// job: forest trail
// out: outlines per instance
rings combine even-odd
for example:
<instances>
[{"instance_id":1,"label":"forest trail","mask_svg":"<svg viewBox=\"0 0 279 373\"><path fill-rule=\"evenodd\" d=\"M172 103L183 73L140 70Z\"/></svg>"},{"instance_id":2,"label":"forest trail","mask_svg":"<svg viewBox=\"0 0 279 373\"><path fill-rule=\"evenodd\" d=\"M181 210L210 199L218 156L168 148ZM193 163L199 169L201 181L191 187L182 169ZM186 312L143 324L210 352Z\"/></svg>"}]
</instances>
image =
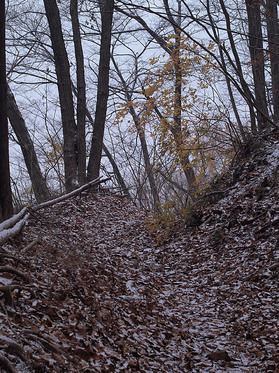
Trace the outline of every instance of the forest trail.
<instances>
[{"instance_id":1,"label":"forest trail","mask_svg":"<svg viewBox=\"0 0 279 373\"><path fill-rule=\"evenodd\" d=\"M97 193L88 192L34 213L17 242L5 246L13 258L5 258L2 264L11 265L17 257L17 269L28 273L32 289L31 297L27 285L18 296L12 294L13 300L9 305L1 300L0 354L11 362L18 372L268 372L279 372L279 293L278 289L279 257L278 233L279 229L279 192L274 180L276 167L273 160L277 149L269 150L269 163L258 162L243 164L241 175L219 202L203 208L200 225L185 227L180 233L159 245L154 241L145 228L146 214L124 198L108 193ZM0 273L0 280L7 285L21 280L15 275ZM39 235L41 240L23 254L21 250Z\"/></svg>"}]
</instances>

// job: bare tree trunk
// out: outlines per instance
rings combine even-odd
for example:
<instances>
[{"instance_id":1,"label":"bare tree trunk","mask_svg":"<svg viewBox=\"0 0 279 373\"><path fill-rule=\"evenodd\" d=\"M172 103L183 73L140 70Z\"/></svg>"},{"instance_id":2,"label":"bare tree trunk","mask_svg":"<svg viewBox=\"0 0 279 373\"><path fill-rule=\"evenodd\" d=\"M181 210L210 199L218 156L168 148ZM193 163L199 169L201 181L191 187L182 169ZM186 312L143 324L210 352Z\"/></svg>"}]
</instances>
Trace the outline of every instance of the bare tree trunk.
<instances>
[{"instance_id":1,"label":"bare tree trunk","mask_svg":"<svg viewBox=\"0 0 279 373\"><path fill-rule=\"evenodd\" d=\"M64 141L64 156L65 180L66 190L69 191L73 190L77 184L77 160L76 137L76 127L74 115L74 109L70 75L70 67L63 36L59 11L56 0L44 0L44 3L49 26L53 51L57 78L62 120Z\"/></svg>"},{"instance_id":2,"label":"bare tree trunk","mask_svg":"<svg viewBox=\"0 0 279 373\"><path fill-rule=\"evenodd\" d=\"M10 181L9 158L8 131L7 108L7 94L6 71L5 39L5 1L1 1L0 4L0 219L6 220L12 216L13 212L12 197Z\"/></svg>"},{"instance_id":3,"label":"bare tree trunk","mask_svg":"<svg viewBox=\"0 0 279 373\"><path fill-rule=\"evenodd\" d=\"M87 171L87 177L88 181L95 179L99 176L102 152L103 141L108 99L109 91L109 82L110 60L111 35L114 4L114 0L99 0L102 24L101 41L100 56L99 65L98 82L97 99L95 117L92 141L88 166Z\"/></svg>"},{"instance_id":4,"label":"bare tree trunk","mask_svg":"<svg viewBox=\"0 0 279 373\"><path fill-rule=\"evenodd\" d=\"M36 199L38 203L50 199L50 194L46 184L46 182L42 175L36 153L34 147L33 143L28 132L25 122L17 105L15 98L12 92L8 86L8 96L7 94L8 102L7 106L8 108L8 117L12 127L16 135L17 139L22 151L28 172L32 183L33 189Z\"/></svg>"},{"instance_id":5,"label":"bare tree trunk","mask_svg":"<svg viewBox=\"0 0 279 373\"><path fill-rule=\"evenodd\" d=\"M78 181L80 186L86 182L86 145L85 132L86 110L86 89L84 67L84 59L82 46L81 39L79 22L78 15L78 9L77 0L71 0L70 7L71 19L72 21L73 37L75 49L76 64L77 86L77 152Z\"/></svg>"},{"instance_id":6,"label":"bare tree trunk","mask_svg":"<svg viewBox=\"0 0 279 373\"><path fill-rule=\"evenodd\" d=\"M113 171L114 173L120 188L129 199L132 200L131 194L130 193L121 174L119 169L112 155L104 143L103 144L103 149L105 154L109 160L113 169Z\"/></svg>"},{"instance_id":7,"label":"bare tree trunk","mask_svg":"<svg viewBox=\"0 0 279 373\"><path fill-rule=\"evenodd\" d=\"M264 61L263 46L263 40L261 26L261 15L260 10L261 2L258 0L245 0L248 18L249 38L249 47L252 65L253 76L254 80L255 98L257 112L258 128L260 131L268 125L267 119L268 117L267 103L265 91Z\"/></svg>"},{"instance_id":8,"label":"bare tree trunk","mask_svg":"<svg viewBox=\"0 0 279 373\"><path fill-rule=\"evenodd\" d=\"M123 178L117 165L115 161L105 144L103 142L103 150L105 154L109 160L113 169L116 178L119 185L119 186L128 197L128 198L132 200L132 198L127 187ZM94 122L92 117L89 111L86 106L86 116L91 124L94 129ZM75 95L77 96L77 91L73 85L72 84L72 88Z\"/></svg>"},{"instance_id":9,"label":"bare tree trunk","mask_svg":"<svg viewBox=\"0 0 279 373\"><path fill-rule=\"evenodd\" d=\"M207 5L206 7L208 16L213 33L215 42L218 46L218 48L220 56L220 61L223 67L224 74L230 99L236 120L238 125L239 131L241 135L242 140L245 144L246 140L246 135L244 129L237 107L233 93L232 89L231 82L228 76L228 73L225 61L224 54L223 50L221 46L221 40L220 40L218 31L214 22L210 11L210 7L209 0L207 0Z\"/></svg>"},{"instance_id":10,"label":"bare tree trunk","mask_svg":"<svg viewBox=\"0 0 279 373\"><path fill-rule=\"evenodd\" d=\"M274 122L278 124L279 120L279 32L278 21L277 2L274 0L266 0L266 18L268 34L268 39L269 49L271 68L272 92L273 112L273 118Z\"/></svg>"},{"instance_id":11,"label":"bare tree trunk","mask_svg":"<svg viewBox=\"0 0 279 373\"><path fill-rule=\"evenodd\" d=\"M249 87L244 77L243 73L242 66L239 55L236 48L235 42L233 37L233 33L231 29L231 25L230 16L223 0L219 0L225 17L226 23L226 27L228 36L230 43L231 49L235 60L235 64L230 58L229 60L231 65L234 69L236 73L239 78L240 82L243 92L242 94L245 99L247 103L249 108L251 125L251 130L253 133L257 131L256 124L256 120L254 110L254 99ZM228 53L225 54L229 57Z\"/></svg>"}]
</instances>

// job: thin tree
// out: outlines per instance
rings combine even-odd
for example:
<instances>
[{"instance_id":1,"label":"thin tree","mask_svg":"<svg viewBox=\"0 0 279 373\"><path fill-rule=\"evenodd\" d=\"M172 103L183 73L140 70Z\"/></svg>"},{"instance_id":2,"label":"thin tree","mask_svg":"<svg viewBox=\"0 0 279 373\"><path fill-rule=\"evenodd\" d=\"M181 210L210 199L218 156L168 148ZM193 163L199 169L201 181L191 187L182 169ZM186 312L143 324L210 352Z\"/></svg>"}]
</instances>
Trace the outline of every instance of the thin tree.
<instances>
[{"instance_id":1,"label":"thin tree","mask_svg":"<svg viewBox=\"0 0 279 373\"><path fill-rule=\"evenodd\" d=\"M143 156L146 174L149 182L151 193L153 200L153 206L155 211L159 211L160 205L159 195L155 179L153 170L153 166L151 162L149 153L145 134L145 130L141 123L139 116L138 116L134 107L132 103L132 95L118 66L113 56L111 58L116 71L120 79L124 92L126 99L129 104L129 112L133 119L137 133L139 137Z\"/></svg>"},{"instance_id":2,"label":"thin tree","mask_svg":"<svg viewBox=\"0 0 279 373\"><path fill-rule=\"evenodd\" d=\"M263 40L261 18L261 1L257 0L245 0L246 7L247 11L249 35L248 34L249 44L249 48L251 59L254 83L255 99L256 107L257 111L258 129L260 130L266 127L268 123L267 120L268 116L267 103L265 91L264 57L263 48Z\"/></svg>"},{"instance_id":3,"label":"thin tree","mask_svg":"<svg viewBox=\"0 0 279 373\"><path fill-rule=\"evenodd\" d=\"M273 118L274 122L278 124L279 120L279 28L278 19L277 2L274 0L266 0L266 19L268 35L268 41L270 58L271 70L272 93L273 111Z\"/></svg>"},{"instance_id":4,"label":"thin tree","mask_svg":"<svg viewBox=\"0 0 279 373\"><path fill-rule=\"evenodd\" d=\"M109 82L110 60L111 36L114 5L114 0L99 0L99 4L101 13L101 22L102 26L101 33L101 41L99 65L98 78L97 99L93 133L88 166L87 171L87 175L88 181L95 179L99 176L102 152L105 125L107 108L107 104L109 92Z\"/></svg>"},{"instance_id":5,"label":"thin tree","mask_svg":"<svg viewBox=\"0 0 279 373\"><path fill-rule=\"evenodd\" d=\"M22 151L27 169L32 183L32 185L36 200L39 203L46 200L50 199L50 193L47 186L46 182L42 175L37 156L35 150L34 145L30 136L24 119L18 107L15 97L12 92L8 86L7 103L7 111L9 120L17 139Z\"/></svg>"},{"instance_id":6,"label":"thin tree","mask_svg":"<svg viewBox=\"0 0 279 373\"><path fill-rule=\"evenodd\" d=\"M70 11L72 24L74 45L75 49L76 65L77 93L77 157L78 179L79 185L85 184L86 180L86 138L85 133L86 111L86 86L85 82L84 61L83 51L81 39L80 28L78 14L78 0L71 0L70 7Z\"/></svg>"},{"instance_id":7,"label":"thin tree","mask_svg":"<svg viewBox=\"0 0 279 373\"><path fill-rule=\"evenodd\" d=\"M62 123L63 127L64 147L65 186L67 191L70 191L77 186L77 163L76 128L73 99L70 75L70 67L62 31L61 21L59 11L56 0L44 0L45 9L50 31L51 40L54 56L60 102Z\"/></svg>"},{"instance_id":8,"label":"thin tree","mask_svg":"<svg viewBox=\"0 0 279 373\"><path fill-rule=\"evenodd\" d=\"M13 212L12 197L10 181L9 158L8 133L7 106L7 94L6 71L5 39L5 1L1 1L0 4L0 219L7 219L12 216Z\"/></svg>"}]
</instances>

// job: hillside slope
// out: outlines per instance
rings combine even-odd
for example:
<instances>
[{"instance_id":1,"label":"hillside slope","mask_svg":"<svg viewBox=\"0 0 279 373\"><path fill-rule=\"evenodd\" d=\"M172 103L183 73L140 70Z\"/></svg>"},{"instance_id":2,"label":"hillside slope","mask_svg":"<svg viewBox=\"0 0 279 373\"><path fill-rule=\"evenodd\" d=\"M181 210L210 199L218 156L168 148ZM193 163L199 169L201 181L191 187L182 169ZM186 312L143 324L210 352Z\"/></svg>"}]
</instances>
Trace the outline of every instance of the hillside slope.
<instances>
[{"instance_id":1,"label":"hillside slope","mask_svg":"<svg viewBox=\"0 0 279 373\"><path fill-rule=\"evenodd\" d=\"M279 143L266 144L253 152L253 156L233 172L224 190L218 190L218 201L200 208L199 225L184 227L180 234L161 245L156 244L145 228L145 213L123 198L107 193L95 194L88 192L33 214L20 237L1 248L0 289L2 296L0 307L0 372L236 372L279 372L279 194L278 185ZM39 236L40 240L31 247L26 246Z\"/></svg>"}]
</instances>

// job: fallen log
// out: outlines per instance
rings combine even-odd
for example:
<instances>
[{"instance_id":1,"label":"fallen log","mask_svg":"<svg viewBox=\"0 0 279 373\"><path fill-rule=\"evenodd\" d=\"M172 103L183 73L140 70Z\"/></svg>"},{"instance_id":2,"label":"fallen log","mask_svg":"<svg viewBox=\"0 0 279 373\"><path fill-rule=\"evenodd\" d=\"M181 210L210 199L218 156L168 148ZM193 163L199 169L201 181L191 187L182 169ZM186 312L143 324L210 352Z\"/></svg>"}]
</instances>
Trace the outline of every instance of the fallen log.
<instances>
[{"instance_id":1,"label":"fallen log","mask_svg":"<svg viewBox=\"0 0 279 373\"><path fill-rule=\"evenodd\" d=\"M72 197L77 195L86 190L94 186L96 186L109 180L111 178L102 179L99 177L67 194L63 195L59 197L40 204L36 205L32 207L27 207L23 208L20 212L9 219L5 221L0 224L0 246L9 241L7 240L19 234L30 215L29 212L36 211L48 207Z\"/></svg>"},{"instance_id":2,"label":"fallen log","mask_svg":"<svg viewBox=\"0 0 279 373\"><path fill-rule=\"evenodd\" d=\"M24 217L28 210L27 206L26 208L25 206L20 212L14 215L10 218L4 221L0 224L0 232L4 230L8 229L12 227L20 220Z\"/></svg>"},{"instance_id":3,"label":"fallen log","mask_svg":"<svg viewBox=\"0 0 279 373\"><path fill-rule=\"evenodd\" d=\"M101 179L101 177L98 177L98 178L78 188L67 194L63 195L59 197L34 206L32 208L33 212L43 208L49 207L55 204L60 202L77 195L84 191L85 190L98 185L107 181L111 178Z\"/></svg>"},{"instance_id":4,"label":"fallen log","mask_svg":"<svg viewBox=\"0 0 279 373\"><path fill-rule=\"evenodd\" d=\"M6 229L2 230L0 233L0 245L2 245L8 241L8 239L12 238L19 234L23 227L29 216L29 213L27 213L23 218L16 223L13 227Z\"/></svg>"}]
</instances>

